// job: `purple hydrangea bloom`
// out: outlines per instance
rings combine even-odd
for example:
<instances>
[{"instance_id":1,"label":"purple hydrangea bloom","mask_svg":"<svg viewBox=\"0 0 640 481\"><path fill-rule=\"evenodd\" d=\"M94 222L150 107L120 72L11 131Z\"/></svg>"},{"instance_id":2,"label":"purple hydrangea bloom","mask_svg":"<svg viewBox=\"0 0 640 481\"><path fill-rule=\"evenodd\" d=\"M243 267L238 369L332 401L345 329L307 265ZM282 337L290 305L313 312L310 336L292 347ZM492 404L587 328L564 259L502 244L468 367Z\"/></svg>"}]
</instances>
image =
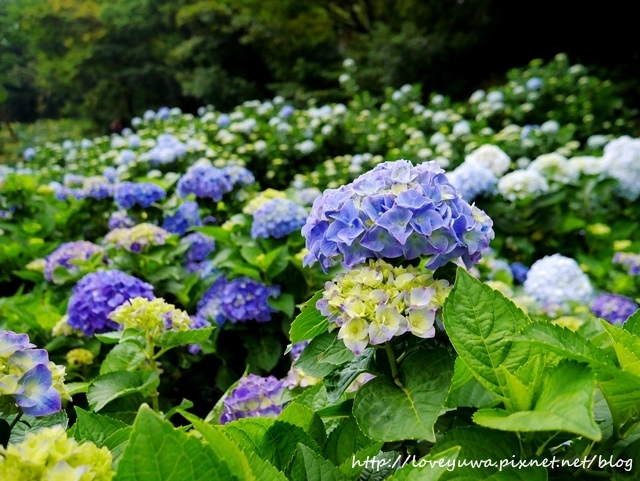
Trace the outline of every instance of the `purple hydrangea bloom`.
<instances>
[{"instance_id":1,"label":"purple hydrangea bloom","mask_svg":"<svg viewBox=\"0 0 640 481\"><path fill-rule=\"evenodd\" d=\"M220 201L224 195L233 189L233 185L230 179L225 173L223 169L219 169L215 167L206 165L194 165L188 169L186 173L180 178L177 188L179 196L183 198L193 193L197 198L209 198L215 201Z\"/></svg>"},{"instance_id":2,"label":"purple hydrangea bloom","mask_svg":"<svg viewBox=\"0 0 640 481\"><path fill-rule=\"evenodd\" d=\"M229 281L221 275L206 292L197 304L197 312L195 317L204 320L212 319L220 326L227 320L233 323L242 323L252 320L260 322L270 321L272 313L276 312L268 303L268 297L279 297L280 291L278 286L266 286L250 278L245 277Z\"/></svg>"},{"instance_id":3,"label":"purple hydrangea bloom","mask_svg":"<svg viewBox=\"0 0 640 481\"><path fill-rule=\"evenodd\" d=\"M108 221L108 226L110 230L121 228L125 228L134 227L135 223L134 219L129 216L126 211L120 210L121 211L116 211L111 214Z\"/></svg>"},{"instance_id":4,"label":"purple hydrangea bloom","mask_svg":"<svg viewBox=\"0 0 640 481\"><path fill-rule=\"evenodd\" d=\"M613 263L620 264L628 270L628 274L632 276L640 275L640 254L631 253L627 252L618 252L614 254Z\"/></svg>"},{"instance_id":5,"label":"purple hydrangea bloom","mask_svg":"<svg viewBox=\"0 0 640 481\"><path fill-rule=\"evenodd\" d=\"M89 185L85 190L85 196L100 200L113 196L114 190L114 185L104 182L94 182Z\"/></svg>"},{"instance_id":6,"label":"purple hydrangea bloom","mask_svg":"<svg viewBox=\"0 0 640 481\"><path fill-rule=\"evenodd\" d=\"M297 343L293 345L290 352L293 362L297 361L300 356L306 347L310 342L310 340L306 340L308 341L302 341Z\"/></svg>"},{"instance_id":7,"label":"purple hydrangea bloom","mask_svg":"<svg viewBox=\"0 0 640 481\"><path fill-rule=\"evenodd\" d=\"M591 302L591 311L597 316L608 321L612 324L621 325L640 307L633 300L627 297L619 295L606 293L598 296Z\"/></svg>"},{"instance_id":8,"label":"purple hydrangea bloom","mask_svg":"<svg viewBox=\"0 0 640 481\"><path fill-rule=\"evenodd\" d=\"M91 273L83 277L74 287L67 309L68 318L67 322L72 328L81 330L87 336L91 336L95 333L101 333L118 329L122 326L106 317L120 305L132 298L141 297L151 300L155 298L153 291L153 286L123 272L116 270L110 270Z\"/></svg>"},{"instance_id":9,"label":"purple hydrangea bloom","mask_svg":"<svg viewBox=\"0 0 640 481\"><path fill-rule=\"evenodd\" d=\"M276 198L266 202L253 213L253 221L251 229L251 236L255 239L259 237L264 238L280 238L300 229L305 223L308 215L305 209L289 199L281 198Z\"/></svg>"},{"instance_id":10,"label":"purple hydrangea bloom","mask_svg":"<svg viewBox=\"0 0 640 481\"><path fill-rule=\"evenodd\" d=\"M154 183L148 182L134 183L136 182L122 182L116 185L114 199L117 205L121 208L128 209L137 204L145 208L158 201L166 197L166 191Z\"/></svg>"},{"instance_id":11,"label":"purple hydrangea bloom","mask_svg":"<svg viewBox=\"0 0 640 481\"><path fill-rule=\"evenodd\" d=\"M241 166L235 165L231 165L223 168L225 174L230 181L233 186L239 184L245 186L251 185L255 183L255 178L253 174L247 169Z\"/></svg>"},{"instance_id":12,"label":"purple hydrangea bloom","mask_svg":"<svg viewBox=\"0 0 640 481\"><path fill-rule=\"evenodd\" d=\"M272 376L264 378L250 373L249 375L240 379L237 386L231 392L223 401L223 410L219 423L224 424L239 419L247 417L275 417L281 413L283 402L281 398L285 383Z\"/></svg>"},{"instance_id":13,"label":"purple hydrangea bloom","mask_svg":"<svg viewBox=\"0 0 640 481\"><path fill-rule=\"evenodd\" d=\"M176 210L174 215L170 216L166 216L162 227L170 232L181 235L185 233L190 227L201 226L202 222L200 218L198 202L190 201L182 203Z\"/></svg>"},{"instance_id":14,"label":"purple hydrangea bloom","mask_svg":"<svg viewBox=\"0 0 640 481\"><path fill-rule=\"evenodd\" d=\"M311 214L302 230L309 253L304 260L305 266L320 261L324 270L338 261L351 268L371 258L398 258L413 259L423 255L430 256L426 268L434 269L460 257L468 268L476 264L494 236L492 220L482 211L464 201L436 162L428 162L415 166L404 160L380 164L351 183L338 189L330 189L314 202Z\"/></svg>"},{"instance_id":15,"label":"purple hydrangea bloom","mask_svg":"<svg viewBox=\"0 0 640 481\"><path fill-rule=\"evenodd\" d=\"M523 264L519 262L515 262L510 265L511 272L514 278L517 282L522 284L526 281L529 270L529 268Z\"/></svg>"},{"instance_id":16,"label":"purple hydrangea bloom","mask_svg":"<svg viewBox=\"0 0 640 481\"><path fill-rule=\"evenodd\" d=\"M61 267L65 268L70 272L79 272L79 267L76 263L88 260L96 254L105 252L103 248L89 241L65 242L45 258L45 268L44 273L45 277L48 281L52 281L54 272L56 268Z\"/></svg>"},{"instance_id":17,"label":"purple hydrangea bloom","mask_svg":"<svg viewBox=\"0 0 640 481\"><path fill-rule=\"evenodd\" d=\"M185 255L187 263L198 262L205 260L207 255L215 249L215 242L213 238L198 232L187 235L182 241L190 246Z\"/></svg>"}]
</instances>

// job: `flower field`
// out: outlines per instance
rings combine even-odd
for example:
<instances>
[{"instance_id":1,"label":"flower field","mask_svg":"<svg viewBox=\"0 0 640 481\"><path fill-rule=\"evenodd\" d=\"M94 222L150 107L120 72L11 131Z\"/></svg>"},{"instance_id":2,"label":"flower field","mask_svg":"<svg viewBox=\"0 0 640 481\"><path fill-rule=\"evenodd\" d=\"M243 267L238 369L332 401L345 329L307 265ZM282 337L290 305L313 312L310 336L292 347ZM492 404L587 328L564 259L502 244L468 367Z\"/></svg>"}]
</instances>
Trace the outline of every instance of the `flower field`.
<instances>
[{"instance_id":1,"label":"flower field","mask_svg":"<svg viewBox=\"0 0 640 481\"><path fill-rule=\"evenodd\" d=\"M32 145L16 166L0 166L0 479L119 480L489 480L640 479L640 151L637 114L626 107L611 84L559 55L547 65L539 61L510 72L504 85L474 92L462 103L437 94L423 96L419 86L406 85L377 101L354 82L355 62L346 60L340 82L352 98L347 104L293 106L283 98L246 102L225 113L207 105L193 115L165 107L136 116L121 134Z\"/></svg>"}]
</instances>

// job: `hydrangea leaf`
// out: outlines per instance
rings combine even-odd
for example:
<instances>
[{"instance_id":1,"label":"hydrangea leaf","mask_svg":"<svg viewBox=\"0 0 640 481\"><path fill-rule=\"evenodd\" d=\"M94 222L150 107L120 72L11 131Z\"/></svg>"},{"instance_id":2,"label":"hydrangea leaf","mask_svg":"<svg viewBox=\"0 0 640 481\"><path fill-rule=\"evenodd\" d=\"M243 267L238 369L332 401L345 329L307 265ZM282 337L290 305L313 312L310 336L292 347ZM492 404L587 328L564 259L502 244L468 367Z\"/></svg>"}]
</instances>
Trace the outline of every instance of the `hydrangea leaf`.
<instances>
[{"instance_id":1,"label":"hydrangea leaf","mask_svg":"<svg viewBox=\"0 0 640 481\"><path fill-rule=\"evenodd\" d=\"M612 341L620 366L622 370L640 377L640 338L628 331L612 325L606 321L601 320L602 325L609 335Z\"/></svg>"},{"instance_id":2,"label":"hydrangea leaf","mask_svg":"<svg viewBox=\"0 0 640 481\"><path fill-rule=\"evenodd\" d=\"M290 318L292 318L295 310L295 300L292 294L285 293L275 298L269 298L268 303L271 307L280 311L286 314Z\"/></svg>"},{"instance_id":3,"label":"hydrangea leaf","mask_svg":"<svg viewBox=\"0 0 640 481\"><path fill-rule=\"evenodd\" d=\"M339 366L352 360L355 355L345 345L342 341L337 339L336 333L324 333L316 337L307 345L293 366L302 370L308 375L318 378L323 378L333 371Z\"/></svg>"},{"instance_id":4,"label":"hydrangea leaf","mask_svg":"<svg viewBox=\"0 0 640 481\"><path fill-rule=\"evenodd\" d=\"M353 412L363 432L372 439L388 442L409 439L425 439L435 443L434 425L443 407L448 394L453 374L454 363L448 352L442 348L428 351L423 351L412 354L402 363L399 369L403 387L396 384L392 378L387 376L379 376L362 386L355 396Z\"/></svg>"},{"instance_id":5,"label":"hydrangea leaf","mask_svg":"<svg viewBox=\"0 0 640 481\"><path fill-rule=\"evenodd\" d=\"M359 427L354 417L352 416L342 420L330 433L323 449L325 457L336 465L340 465L349 459L358 452L368 448L373 445L380 446L380 443L377 443L364 434Z\"/></svg>"},{"instance_id":6,"label":"hydrangea leaf","mask_svg":"<svg viewBox=\"0 0 640 481\"><path fill-rule=\"evenodd\" d=\"M359 375L368 371L371 362L373 358L374 348L366 348L360 356L354 358L345 365L339 370L332 373L325 377L324 384L327 390L328 397L331 402L337 402L349 387L356 379Z\"/></svg>"},{"instance_id":7,"label":"hydrangea leaf","mask_svg":"<svg viewBox=\"0 0 640 481\"><path fill-rule=\"evenodd\" d=\"M455 284L444 305L444 322L446 331L456 351L476 378L489 390L504 398L509 395L498 372L499 366L504 366L509 372L513 372L529 358L532 348L524 343L515 344L512 337L530 322L527 316L502 294L475 279L462 268L458 268Z\"/></svg>"},{"instance_id":8,"label":"hydrangea leaf","mask_svg":"<svg viewBox=\"0 0 640 481\"><path fill-rule=\"evenodd\" d=\"M213 450L196 438L176 429L167 421L163 420L147 406L143 405L137 415L129 441L118 466L116 481L158 481L170 479L174 481L209 481L213 479L242 479L238 476L232 477L227 464L218 459Z\"/></svg>"},{"instance_id":9,"label":"hydrangea leaf","mask_svg":"<svg viewBox=\"0 0 640 481\"><path fill-rule=\"evenodd\" d=\"M633 314L623 323L622 328L627 331L635 335L640 337L640 309L639 309Z\"/></svg>"},{"instance_id":10,"label":"hydrangea leaf","mask_svg":"<svg viewBox=\"0 0 640 481\"><path fill-rule=\"evenodd\" d=\"M146 358L143 350L137 342L123 342L118 344L108 353L100 367L100 374L103 375L111 372L124 371L133 371L143 363L144 363Z\"/></svg>"},{"instance_id":11,"label":"hydrangea leaf","mask_svg":"<svg viewBox=\"0 0 640 481\"><path fill-rule=\"evenodd\" d=\"M112 401L130 394L138 392L145 394L157 387L159 383L159 377L157 373L149 371L139 371L135 372L119 371L99 376L90 385L87 395L87 399L92 410L99 411Z\"/></svg>"},{"instance_id":12,"label":"hydrangea leaf","mask_svg":"<svg viewBox=\"0 0 640 481\"><path fill-rule=\"evenodd\" d=\"M326 442L326 433L324 425L321 418L312 410L308 407L294 401L287 406L278 417L279 420L285 421L298 426L310 435L317 443L320 447Z\"/></svg>"},{"instance_id":13,"label":"hydrangea leaf","mask_svg":"<svg viewBox=\"0 0 640 481\"><path fill-rule=\"evenodd\" d=\"M68 425L68 419L66 411L62 410L54 414L37 418L29 415L23 415L18 423L12 428L9 440L10 444L15 444L23 442L27 433L35 432L45 427L51 427L56 425L60 425L66 429ZM12 415L5 418L7 422L11 423L16 415Z\"/></svg>"},{"instance_id":14,"label":"hydrangea leaf","mask_svg":"<svg viewBox=\"0 0 640 481\"><path fill-rule=\"evenodd\" d=\"M455 359L454 375L452 381L451 388L446 402L446 406L451 408L462 407L483 407L501 402L499 397L491 391L487 389L477 380L466 366L460 357Z\"/></svg>"},{"instance_id":15,"label":"hydrangea leaf","mask_svg":"<svg viewBox=\"0 0 640 481\"><path fill-rule=\"evenodd\" d=\"M144 396L139 392L133 392L133 393L116 399L110 402L101 410L101 414L105 414L112 418L120 420L130 425L134 422L141 404L144 403Z\"/></svg>"},{"instance_id":16,"label":"hydrangea leaf","mask_svg":"<svg viewBox=\"0 0 640 481\"><path fill-rule=\"evenodd\" d=\"M105 415L88 412L76 406L75 409L77 416L75 427L74 437L78 442L87 440L92 442L99 446L110 436L120 429L126 427L126 424L118 420Z\"/></svg>"},{"instance_id":17,"label":"hydrangea leaf","mask_svg":"<svg viewBox=\"0 0 640 481\"><path fill-rule=\"evenodd\" d=\"M438 481L446 472L451 471L451 466L455 467L455 462L461 450L460 447L455 446L433 455L429 455L409 463L400 469L386 480L389 481Z\"/></svg>"},{"instance_id":18,"label":"hydrangea leaf","mask_svg":"<svg viewBox=\"0 0 640 481\"><path fill-rule=\"evenodd\" d=\"M354 460L365 460L369 458L377 457L382 454L380 450L385 443L380 442L376 442L354 453L342 462L339 467L340 471L349 479L358 479L364 469L363 465L354 462Z\"/></svg>"},{"instance_id":19,"label":"hydrangea leaf","mask_svg":"<svg viewBox=\"0 0 640 481\"><path fill-rule=\"evenodd\" d=\"M323 290L320 290L310 299L302 309L301 312L292 323L289 334L291 343L294 344L307 340L312 339L316 336L326 331L329 326L329 322L327 321L326 317L321 314L316 307L316 302L323 297Z\"/></svg>"},{"instance_id":20,"label":"hydrangea leaf","mask_svg":"<svg viewBox=\"0 0 640 481\"><path fill-rule=\"evenodd\" d=\"M293 481L344 481L344 477L341 471L329 461L324 459L312 450L300 442L297 446L297 450L292 464L290 478Z\"/></svg>"},{"instance_id":21,"label":"hydrangea leaf","mask_svg":"<svg viewBox=\"0 0 640 481\"><path fill-rule=\"evenodd\" d=\"M284 473L280 471L270 463L254 453L249 453L248 460L253 472L260 473L259 477L260 481L288 481L288 480Z\"/></svg>"},{"instance_id":22,"label":"hydrangea leaf","mask_svg":"<svg viewBox=\"0 0 640 481\"><path fill-rule=\"evenodd\" d=\"M292 461L298 443L302 442L319 452L320 449L310 435L299 427L284 421L268 418L244 418L224 425L224 432L246 452L254 452L263 459L268 461L280 470L285 470Z\"/></svg>"},{"instance_id":23,"label":"hydrangea leaf","mask_svg":"<svg viewBox=\"0 0 640 481\"><path fill-rule=\"evenodd\" d=\"M502 409L484 409L477 411L473 418L474 422L482 426L500 430L529 432L536 431L564 431L581 435L593 440L598 441L602 438L602 434L594 419L593 407L596 384L595 374L588 366L572 361L563 361L551 370L543 381L541 391L530 410L515 412L510 414Z\"/></svg>"},{"instance_id":24,"label":"hydrangea leaf","mask_svg":"<svg viewBox=\"0 0 640 481\"><path fill-rule=\"evenodd\" d=\"M616 423L621 424L625 422L637 409L638 404L640 404L640 377L634 375L623 371L617 371L598 372L598 386L604 396L611 411L612 417Z\"/></svg>"},{"instance_id":25,"label":"hydrangea leaf","mask_svg":"<svg viewBox=\"0 0 640 481\"><path fill-rule=\"evenodd\" d=\"M243 343L248 352L246 364L254 368L262 369L268 372L272 370L278 363L282 355L282 346L278 338L270 334L265 333L261 333L254 335L248 333L245 338Z\"/></svg>"},{"instance_id":26,"label":"hydrangea leaf","mask_svg":"<svg viewBox=\"0 0 640 481\"><path fill-rule=\"evenodd\" d=\"M106 447L111 451L114 461L114 467L116 467L128 444L130 436L132 430L132 426L126 426L126 427L119 429L105 439L103 443L98 446L101 447Z\"/></svg>"},{"instance_id":27,"label":"hydrangea leaf","mask_svg":"<svg viewBox=\"0 0 640 481\"><path fill-rule=\"evenodd\" d=\"M500 460L511 460L520 458L520 445L515 434L499 432L475 426L468 426L447 431L430 452L431 457L443 453L453 447L460 446L460 451L457 457L455 469L442 474L440 481L458 480L471 481L547 481L547 469L540 467L534 467L519 469L504 465L500 470ZM477 463L485 460L492 461L481 464ZM465 461L465 465L458 462Z\"/></svg>"},{"instance_id":28,"label":"hydrangea leaf","mask_svg":"<svg viewBox=\"0 0 640 481\"><path fill-rule=\"evenodd\" d=\"M158 337L156 341L158 345L164 348L170 348L182 345L191 344L197 344L207 342L216 326L211 326L209 327L180 331L169 330L164 332Z\"/></svg>"}]
</instances>

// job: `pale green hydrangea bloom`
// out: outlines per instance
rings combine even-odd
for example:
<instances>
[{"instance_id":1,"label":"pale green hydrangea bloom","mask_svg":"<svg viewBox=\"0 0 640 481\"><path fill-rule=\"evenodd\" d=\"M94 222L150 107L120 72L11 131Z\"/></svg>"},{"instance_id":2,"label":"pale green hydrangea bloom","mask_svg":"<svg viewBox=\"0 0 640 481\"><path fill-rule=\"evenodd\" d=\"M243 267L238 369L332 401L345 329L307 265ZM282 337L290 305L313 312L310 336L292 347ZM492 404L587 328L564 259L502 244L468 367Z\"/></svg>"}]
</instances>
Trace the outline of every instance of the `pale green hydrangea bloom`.
<instances>
[{"instance_id":1,"label":"pale green hydrangea bloom","mask_svg":"<svg viewBox=\"0 0 640 481\"><path fill-rule=\"evenodd\" d=\"M192 321L186 312L176 309L174 305L168 303L162 298L150 300L140 297L136 297L124 303L109 315L110 319L117 323L122 324L125 329L132 328L138 329L144 332L149 336L153 338L167 330L185 331L191 329Z\"/></svg>"}]
</instances>

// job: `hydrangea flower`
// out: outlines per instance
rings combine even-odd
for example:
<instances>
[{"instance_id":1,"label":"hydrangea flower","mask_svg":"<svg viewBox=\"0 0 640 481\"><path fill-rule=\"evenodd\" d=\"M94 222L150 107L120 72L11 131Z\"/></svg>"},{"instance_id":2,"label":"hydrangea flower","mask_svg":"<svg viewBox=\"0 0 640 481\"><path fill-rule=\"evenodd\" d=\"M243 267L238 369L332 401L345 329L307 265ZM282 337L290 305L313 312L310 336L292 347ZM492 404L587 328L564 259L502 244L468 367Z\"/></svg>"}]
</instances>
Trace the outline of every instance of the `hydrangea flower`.
<instances>
[{"instance_id":1,"label":"hydrangea flower","mask_svg":"<svg viewBox=\"0 0 640 481\"><path fill-rule=\"evenodd\" d=\"M519 262L513 262L510 267L513 277L517 282L523 284L526 280L529 272L529 268L523 264Z\"/></svg>"},{"instance_id":2,"label":"hydrangea flower","mask_svg":"<svg viewBox=\"0 0 640 481\"><path fill-rule=\"evenodd\" d=\"M17 405L25 414L37 417L51 415L61 410L62 406L61 402L63 397L70 399L64 384L65 367L57 365L49 360L47 351L43 349L34 349L36 345L30 344L28 334L18 334L12 331L2 330L0 334L0 406L7 403L7 396L12 396L13 402L3 408L11 411L13 406Z\"/></svg>"},{"instance_id":3,"label":"hydrangea flower","mask_svg":"<svg viewBox=\"0 0 640 481\"><path fill-rule=\"evenodd\" d=\"M556 153L551 153L538 156L526 169L538 172L548 181L560 184L569 184L578 180L580 173L575 167L575 165L569 162L566 157Z\"/></svg>"},{"instance_id":4,"label":"hydrangea flower","mask_svg":"<svg viewBox=\"0 0 640 481\"><path fill-rule=\"evenodd\" d=\"M186 312L178 309L173 305L160 298L150 300L143 297L136 297L126 301L109 314L108 318L118 324L124 329L135 328L145 333L148 337L155 338L163 332L170 330L175 331L185 331L192 328L193 322Z\"/></svg>"},{"instance_id":5,"label":"hydrangea flower","mask_svg":"<svg viewBox=\"0 0 640 481\"><path fill-rule=\"evenodd\" d=\"M212 252L215 248L215 240L208 236L197 232L190 234L180 241L184 243L189 244L189 248L186 253L185 256L187 262L199 262L205 260L208 254Z\"/></svg>"},{"instance_id":6,"label":"hydrangea flower","mask_svg":"<svg viewBox=\"0 0 640 481\"><path fill-rule=\"evenodd\" d=\"M640 275L640 254L631 253L627 252L616 252L613 259L613 263L620 264L624 266L628 270L628 274L633 276Z\"/></svg>"},{"instance_id":7,"label":"hydrangea flower","mask_svg":"<svg viewBox=\"0 0 640 481\"><path fill-rule=\"evenodd\" d=\"M522 200L530 198L534 198L545 193L549 190L549 185L545 179L537 170L517 170L504 175L498 182L498 192L508 200L513 202L517 200Z\"/></svg>"},{"instance_id":8,"label":"hydrangea flower","mask_svg":"<svg viewBox=\"0 0 640 481\"><path fill-rule=\"evenodd\" d=\"M76 348L67 352L66 357L67 363L71 366L84 366L93 364L94 357L93 353L83 348Z\"/></svg>"},{"instance_id":9,"label":"hydrangea flower","mask_svg":"<svg viewBox=\"0 0 640 481\"><path fill-rule=\"evenodd\" d=\"M61 425L46 427L34 432L28 432L22 442L17 444L9 444L6 448L0 447L0 479L7 480L59 480L88 481L111 481L115 475L112 468L113 458L111 453L107 447L98 448L93 442L85 441L79 444L74 438L69 437Z\"/></svg>"},{"instance_id":10,"label":"hydrangea flower","mask_svg":"<svg viewBox=\"0 0 640 481\"><path fill-rule=\"evenodd\" d=\"M533 77L529 79L528 79L526 83L526 88L529 90L538 90L542 87L543 83L543 81L538 77Z\"/></svg>"},{"instance_id":11,"label":"hydrangea flower","mask_svg":"<svg viewBox=\"0 0 640 481\"><path fill-rule=\"evenodd\" d=\"M511 160L509 156L497 146L489 144L486 144L481 146L465 157L465 163L478 163L490 169L495 175L499 177L505 174L509 169L511 162Z\"/></svg>"},{"instance_id":12,"label":"hydrangea flower","mask_svg":"<svg viewBox=\"0 0 640 481\"><path fill-rule=\"evenodd\" d=\"M277 198L266 202L253 213L253 221L251 229L251 236L255 239L259 237L264 238L280 238L299 230L305 223L308 215L305 209L289 199L281 199Z\"/></svg>"},{"instance_id":13,"label":"hydrangea flower","mask_svg":"<svg viewBox=\"0 0 640 481\"><path fill-rule=\"evenodd\" d=\"M201 298L197 305L196 318L202 320L212 319L220 326L227 320L233 323L242 323L252 320L260 322L270 321L272 313L276 312L268 303L268 297L279 297L280 289L276 286L266 286L250 278L246 277L228 281L224 276L220 276Z\"/></svg>"},{"instance_id":14,"label":"hydrangea flower","mask_svg":"<svg viewBox=\"0 0 640 481\"><path fill-rule=\"evenodd\" d=\"M239 419L247 417L277 417L282 411L284 383L273 376L264 378L250 373L249 375L240 379L238 384L224 400L222 413L220 419L220 423L223 424Z\"/></svg>"},{"instance_id":15,"label":"hydrangea flower","mask_svg":"<svg viewBox=\"0 0 640 481\"><path fill-rule=\"evenodd\" d=\"M258 209L266 203L273 199L286 199L286 195L284 192L268 188L264 191L260 192L257 196L247 203L243 209L243 213L252 215Z\"/></svg>"},{"instance_id":16,"label":"hydrangea flower","mask_svg":"<svg viewBox=\"0 0 640 481\"><path fill-rule=\"evenodd\" d=\"M152 164L169 164L182 157L186 154L187 150L185 145L177 138L174 135L165 133L161 135L157 138L156 145L145 155L148 157Z\"/></svg>"},{"instance_id":17,"label":"hydrangea flower","mask_svg":"<svg viewBox=\"0 0 640 481\"><path fill-rule=\"evenodd\" d=\"M198 202L190 201L186 201L180 205L172 216L170 215L165 216L163 228L172 233L182 235L191 227L197 226L201 226L202 222L200 218Z\"/></svg>"},{"instance_id":18,"label":"hydrangea flower","mask_svg":"<svg viewBox=\"0 0 640 481\"><path fill-rule=\"evenodd\" d=\"M131 227L135 225L135 221L124 210L120 210L112 213L108 220L108 226L110 230L121 228L126 228Z\"/></svg>"},{"instance_id":19,"label":"hydrangea flower","mask_svg":"<svg viewBox=\"0 0 640 481\"><path fill-rule=\"evenodd\" d=\"M460 193L463 199L468 202L472 201L477 197L482 195L491 194L495 189L498 179L494 172L484 165L478 162L465 162L447 175L450 182Z\"/></svg>"},{"instance_id":20,"label":"hydrangea flower","mask_svg":"<svg viewBox=\"0 0 640 481\"><path fill-rule=\"evenodd\" d=\"M591 302L591 311L597 316L606 320L612 324L621 325L639 308L638 304L631 299L627 297L619 295L606 293L598 296Z\"/></svg>"},{"instance_id":21,"label":"hydrangea flower","mask_svg":"<svg viewBox=\"0 0 640 481\"><path fill-rule=\"evenodd\" d=\"M627 136L623 136L610 142L604 147L603 163L609 176L617 180L620 186L620 194L625 198L633 201L640 197L640 139L633 139Z\"/></svg>"},{"instance_id":22,"label":"hydrangea flower","mask_svg":"<svg viewBox=\"0 0 640 481\"><path fill-rule=\"evenodd\" d=\"M588 278L582 271L575 260L558 254L542 258L534 263L528 273L524 286L524 292L540 303L545 310L559 308L564 310L569 302L586 303L592 298L593 289Z\"/></svg>"},{"instance_id":23,"label":"hydrangea flower","mask_svg":"<svg viewBox=\"0 0 640 481\"><path fill-rule=\"evenodd\" d=\"M229 177L225 174L224 170L208 165L199 164L191 166L180 179L177 187L179 196L184 198L193 193L198 198L209 198L217 202L221 200L224 195L233 189L233 185Z\"/></svg>"},{"instance_id":24,"label":"hydrangea flower","mask_svg":"<svg viewBox=\"0 0 640 481\"><path fill-rule=\"evenodd\" d=\"M435 280L432 274L413 267L395 267L380 259L349 271L338 274L334 280L326 283L322 299L317 302L316 308L339 328L338 339L342 339L347 347L359 356L368 344L377 345L408 332L420 338L435 337L435 321L443 306L444 301L450 290L448 282L444 280Z\"/></svg>"},{"instance_id":25,"label":"hydrangea flower","mask_svg":"<svg viewBox=\"0 0 640 481\"><path fill-rule=\"evenodd\" d=\"M103 248L89 241L78 241L74 242L63 243L55 250L45 258L45 266L44 273L45 277L48 281L52 281L54 277L54 272L56 268L61 267L67 270L70 274L80 272L80 268L79 264L88 260L100 253L105 253Z\"/></svg>"},{"instance_id":26,"label":"hydrangea flower","mask_svg":"<svg viewBox=\"0 0 640 481\"><path fill-rule=\"evenodd\" d=\"M114 199L116 203L120 208L127 209L131 208L136 205L146 208L152 204L166 197L166 191L154 183L146 182L137 183L133 182L122 182L116 185Z\"/></svg>"},{"instance_id":27,"label":"hydrangea flower","mask_svg":"<svg viewBox=\"0 0 640 481\"><path fill-rule=\"evenodd\" d=\"M248 186L255 183L255 178L253 174L247 169L241 166L235 165L231 165L223 168L224 173L230 181L233 186L238 185Z\"/></svg>"},{"instance_id":28,"label":"hydrangea flower","mask_svg":"<svg viewBox=\"0 0 640 481\"><path fill-rule=\"evenodd\" d=\"M36 153L36 152L35 148L31 147L29 147L25 149L23 153L23 159L24 157L25 161L29 161L33 159L35 157Z\"/></svg>"},{"instance_id":29,"label":"hydrangea flower","mask_svg":"<svg viewBox=\"0 0 640 481\"><path fill-rule=\"evenodd\" d=\"M319 260L324 270L339 261L350 268L372 258L398 258L413 259L423 255L428 256L427 269L434 269L459 258L469 267L476 263L494 235L491 219L482 211L464 201L436 162L427 162L414 167L408 160L381 163L371 171L360 176L352 183L337 189L329 189L314 202L311 214L302 230L309 253L304 260L306 266Z\"/></svg>"},{"instance_id":30,"label":"hydrangea flower","mask_svg":"<svg viewBox=\"0 0 640 481\"><path fill-rule=\"evenodd\" d=\"M574 170L583 175L600 175L605 173L605 166L603 160L603 158L590 156L580 156L576 157L573 157L568 160L569 168Z\"/></svg>"},{"instance_id":31,"label":"hydrangea flower","mask_svg":"<svg viewBox=\"0 0 640 481\"><path fill-rule=\"evenodd\" d=\"M152 286L134 277L117 270L110 270L91 273L83 277L75 286L68 304L67 313L68 317L67 322L72 328L80 330L87 336L91 336L96 332L101 333L119 329L120 325L107 317L110 313L129 299L141 297L151 300L155 298Z\"/></svg>"},{"instance_id":32,"label":"hydrangea flower","mask_svg":"<svg viewBox=\"0 0 640 481\"><path fill-rule=\"evenodd\" d=\"M145 250L150 246L164 245L165 241L171 234L167 231L155 225L148 223L142 223L130 228L118 228L111 231L104 237L104 243L113 245L118 249L124 249L130 252L139 253Z\"/></svg>"},{"instance_id":33,"label":"hydrangea flower","mask_svg":"<svg viewBox=\"0 0 640 481\"><path fill-rule=\"evenodd\" d=\"M305 373L302 369L292 366L284 380L285 386L289 389L294 389L297 387L306 387L314 385L318 383L323 379L319 378L316 378ZM293 345L290 352L292 363L296 362L304 349L310 342L309 340L297 343Z\"/></svg>"}]
</instances>

